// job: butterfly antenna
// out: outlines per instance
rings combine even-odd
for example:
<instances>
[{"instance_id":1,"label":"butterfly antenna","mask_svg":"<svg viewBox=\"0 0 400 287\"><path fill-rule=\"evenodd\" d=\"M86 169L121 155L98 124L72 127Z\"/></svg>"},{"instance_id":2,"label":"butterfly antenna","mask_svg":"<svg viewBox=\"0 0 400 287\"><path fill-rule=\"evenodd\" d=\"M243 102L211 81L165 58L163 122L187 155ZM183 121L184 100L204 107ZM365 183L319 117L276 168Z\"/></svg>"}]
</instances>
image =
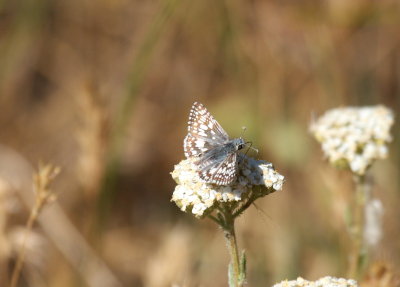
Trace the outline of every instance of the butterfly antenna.
<instances>
[{"instance_id":1,"label":"butterfly antenna","mask_svg":"<svg viewBox=\"0 0 400 287\"><path fill-rule=\"evenodd\" d=\"M250 149L254 150L258 155L259 150L258 152L258 149L255 148L251 146L254 144L250 141L249 141L245 143L248 145L249 145L248 147L248 151Z\"/></svg>"},{"instance_id":2,"label":"butterfly antenna","mask_svg":"<svg viewBox=\"0 0 400 287\"><path fill-rule=\"evenodd\" d=\"M249 141L245 143L247 146L248 144L247 149L245 153L246 156L247 154L250 149L254 150L258 155L259 150L253 147L252 146L252 142Z\"/></svg>"},{"instance_id":3,"label":"butterfly antenna","mask_svg":"<svg viewBox=\"0 0 400 287\"><path fill-rule=\"evenodd\" d=\"M243 126L242 129L242 133L240 137L243 138L245 131L246 133L247 127Z\"/></svg>"},{"instance_id":4,"label":"butterfly antenna","mask_svg":"<svg viewBox=\"0 0 400 287\"><path fill-rule=\"evenodd\" d=\"M257 153L258 153L258 149L257 149L253 147L252 148L252 143L253 142L249 141L244 144L249 145L247 151L246 149L245 155L247 155L248 151L251 149L255 151ZM244 126L243 125L242 130L241 138L243 138L243 136L245 132L248 129Z\"/></svg>"}]
</instances>

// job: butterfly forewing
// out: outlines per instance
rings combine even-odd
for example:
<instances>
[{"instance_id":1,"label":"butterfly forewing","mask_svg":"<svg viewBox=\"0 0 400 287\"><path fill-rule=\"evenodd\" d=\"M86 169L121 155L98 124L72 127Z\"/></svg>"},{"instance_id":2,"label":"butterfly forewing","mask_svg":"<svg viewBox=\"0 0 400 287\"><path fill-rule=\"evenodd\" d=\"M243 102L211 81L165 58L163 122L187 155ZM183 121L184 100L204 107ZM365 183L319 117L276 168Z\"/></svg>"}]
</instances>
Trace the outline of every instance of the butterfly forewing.
<instances>
[{"instance_id":1,"label":"butterfly forewing","mask_svg":"<svg viewBox=\"0 0 400 287\"><path fill-rule=\"evenodd\" d=\"M207 110L202 104L195 102L192 107L190 112L188 126L188 134L184 141L184 145L185 155L188 157L201 155L204 152L222 144L229 140L229 136L220 125Z\"/></svg>"}]
</instances>

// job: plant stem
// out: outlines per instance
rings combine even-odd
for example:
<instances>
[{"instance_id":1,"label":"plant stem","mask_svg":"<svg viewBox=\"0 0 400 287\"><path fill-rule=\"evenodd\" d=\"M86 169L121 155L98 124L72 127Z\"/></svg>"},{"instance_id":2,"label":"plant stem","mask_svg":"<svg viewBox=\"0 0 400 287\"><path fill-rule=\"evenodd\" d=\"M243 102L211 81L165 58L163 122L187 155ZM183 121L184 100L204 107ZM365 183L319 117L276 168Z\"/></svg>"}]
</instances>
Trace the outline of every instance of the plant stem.
<instances>
[{"instance_id":1,"label":"plant stem","mask_svg":"<svg viewBox=\"0 0 400 287\"><path fill-rule=\"evenodd\" d=\"M352 248L349 260L349 278L359 279L365 255L364 237L365 217L365 207L368 200L368 192L366 183L365 179L365 175L356 175L354 179L356 186L356 191L353 204L353 219L350 227L350 234L352 241Z\"/></svg>"},{"instance_id":2,"label":"plant stem","mask_svg":"<svg viewBox=\"0 0 400 287\"><path fill-rule=\"evenodd\" d=\"M229 273L229 279L230 287L239 287L243 286L243 282L239 279L245 277L241 275L242 270L240 270L239 257L238 249L236 240L236 236L235 232L234 223L235 218L228 212L225 213L226 224L224 228L224 233L227 245L231 260L231 267Z\"/></svg>"},{"instance_id":3,"label":"plant stem","mask_svg":"<svg viewBox=\"0 0 400 287\"><path fill-rule=\"evenodd\" d=\"M23 263L25 259L26 247L26 242L29 235L29 233L32 229L33 225L37 218L39 213L40 206L36 205L35 205L32 210L30 214L29 218L26 224L26 229L24 233L21 249L17 259L17 262L13 271L11 281L10 283L10 287L14 287L17 286L17 283L22 269Z\"/></svg>"}]
</instances>

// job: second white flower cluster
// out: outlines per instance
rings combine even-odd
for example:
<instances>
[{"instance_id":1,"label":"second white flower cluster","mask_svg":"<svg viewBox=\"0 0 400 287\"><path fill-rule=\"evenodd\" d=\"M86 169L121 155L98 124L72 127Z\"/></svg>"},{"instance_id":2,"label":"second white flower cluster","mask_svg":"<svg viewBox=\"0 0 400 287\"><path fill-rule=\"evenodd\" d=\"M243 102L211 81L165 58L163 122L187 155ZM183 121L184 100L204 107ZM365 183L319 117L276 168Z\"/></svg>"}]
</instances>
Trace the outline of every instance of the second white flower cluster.
<instances>
[{"instance_id":1,"label":"second white flower cluster","mask_svg":"<svg viewBox=\"0 0 400 287\"><path fill-rule=\"evenodd\" d=\"M349 167L352 172L359 175L363 175L374 160L386 158L388 153L387 143L391 141L390 129L394 121L394 116L390 109L383 106L373 106L358 108L354 107L338 108L329 111L319 118L316 122L312 123L310 128L316 139L321 143L323 151L333 165L340 167Z\"/></svg>"}]
</instances>

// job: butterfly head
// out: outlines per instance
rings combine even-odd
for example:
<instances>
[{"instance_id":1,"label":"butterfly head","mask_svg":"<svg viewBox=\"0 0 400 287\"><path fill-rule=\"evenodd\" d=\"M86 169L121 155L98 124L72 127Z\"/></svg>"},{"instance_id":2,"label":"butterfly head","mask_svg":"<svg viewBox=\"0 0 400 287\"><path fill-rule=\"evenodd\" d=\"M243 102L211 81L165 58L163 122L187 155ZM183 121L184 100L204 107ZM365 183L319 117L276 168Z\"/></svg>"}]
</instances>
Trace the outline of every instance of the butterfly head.
<instances>
[{"instance_id":1,"label":"butterfly head","mask_svg":"<svg viewBox=\"0 0 400 287\"><path fill-rule=\"evenodd\" d=\"M245 140L241 137L239 138L237 138L232 140L234 145L236 148L236 150L239 150L243 149L246 145L246 144Z\"/></svg>"}]
</instances>

